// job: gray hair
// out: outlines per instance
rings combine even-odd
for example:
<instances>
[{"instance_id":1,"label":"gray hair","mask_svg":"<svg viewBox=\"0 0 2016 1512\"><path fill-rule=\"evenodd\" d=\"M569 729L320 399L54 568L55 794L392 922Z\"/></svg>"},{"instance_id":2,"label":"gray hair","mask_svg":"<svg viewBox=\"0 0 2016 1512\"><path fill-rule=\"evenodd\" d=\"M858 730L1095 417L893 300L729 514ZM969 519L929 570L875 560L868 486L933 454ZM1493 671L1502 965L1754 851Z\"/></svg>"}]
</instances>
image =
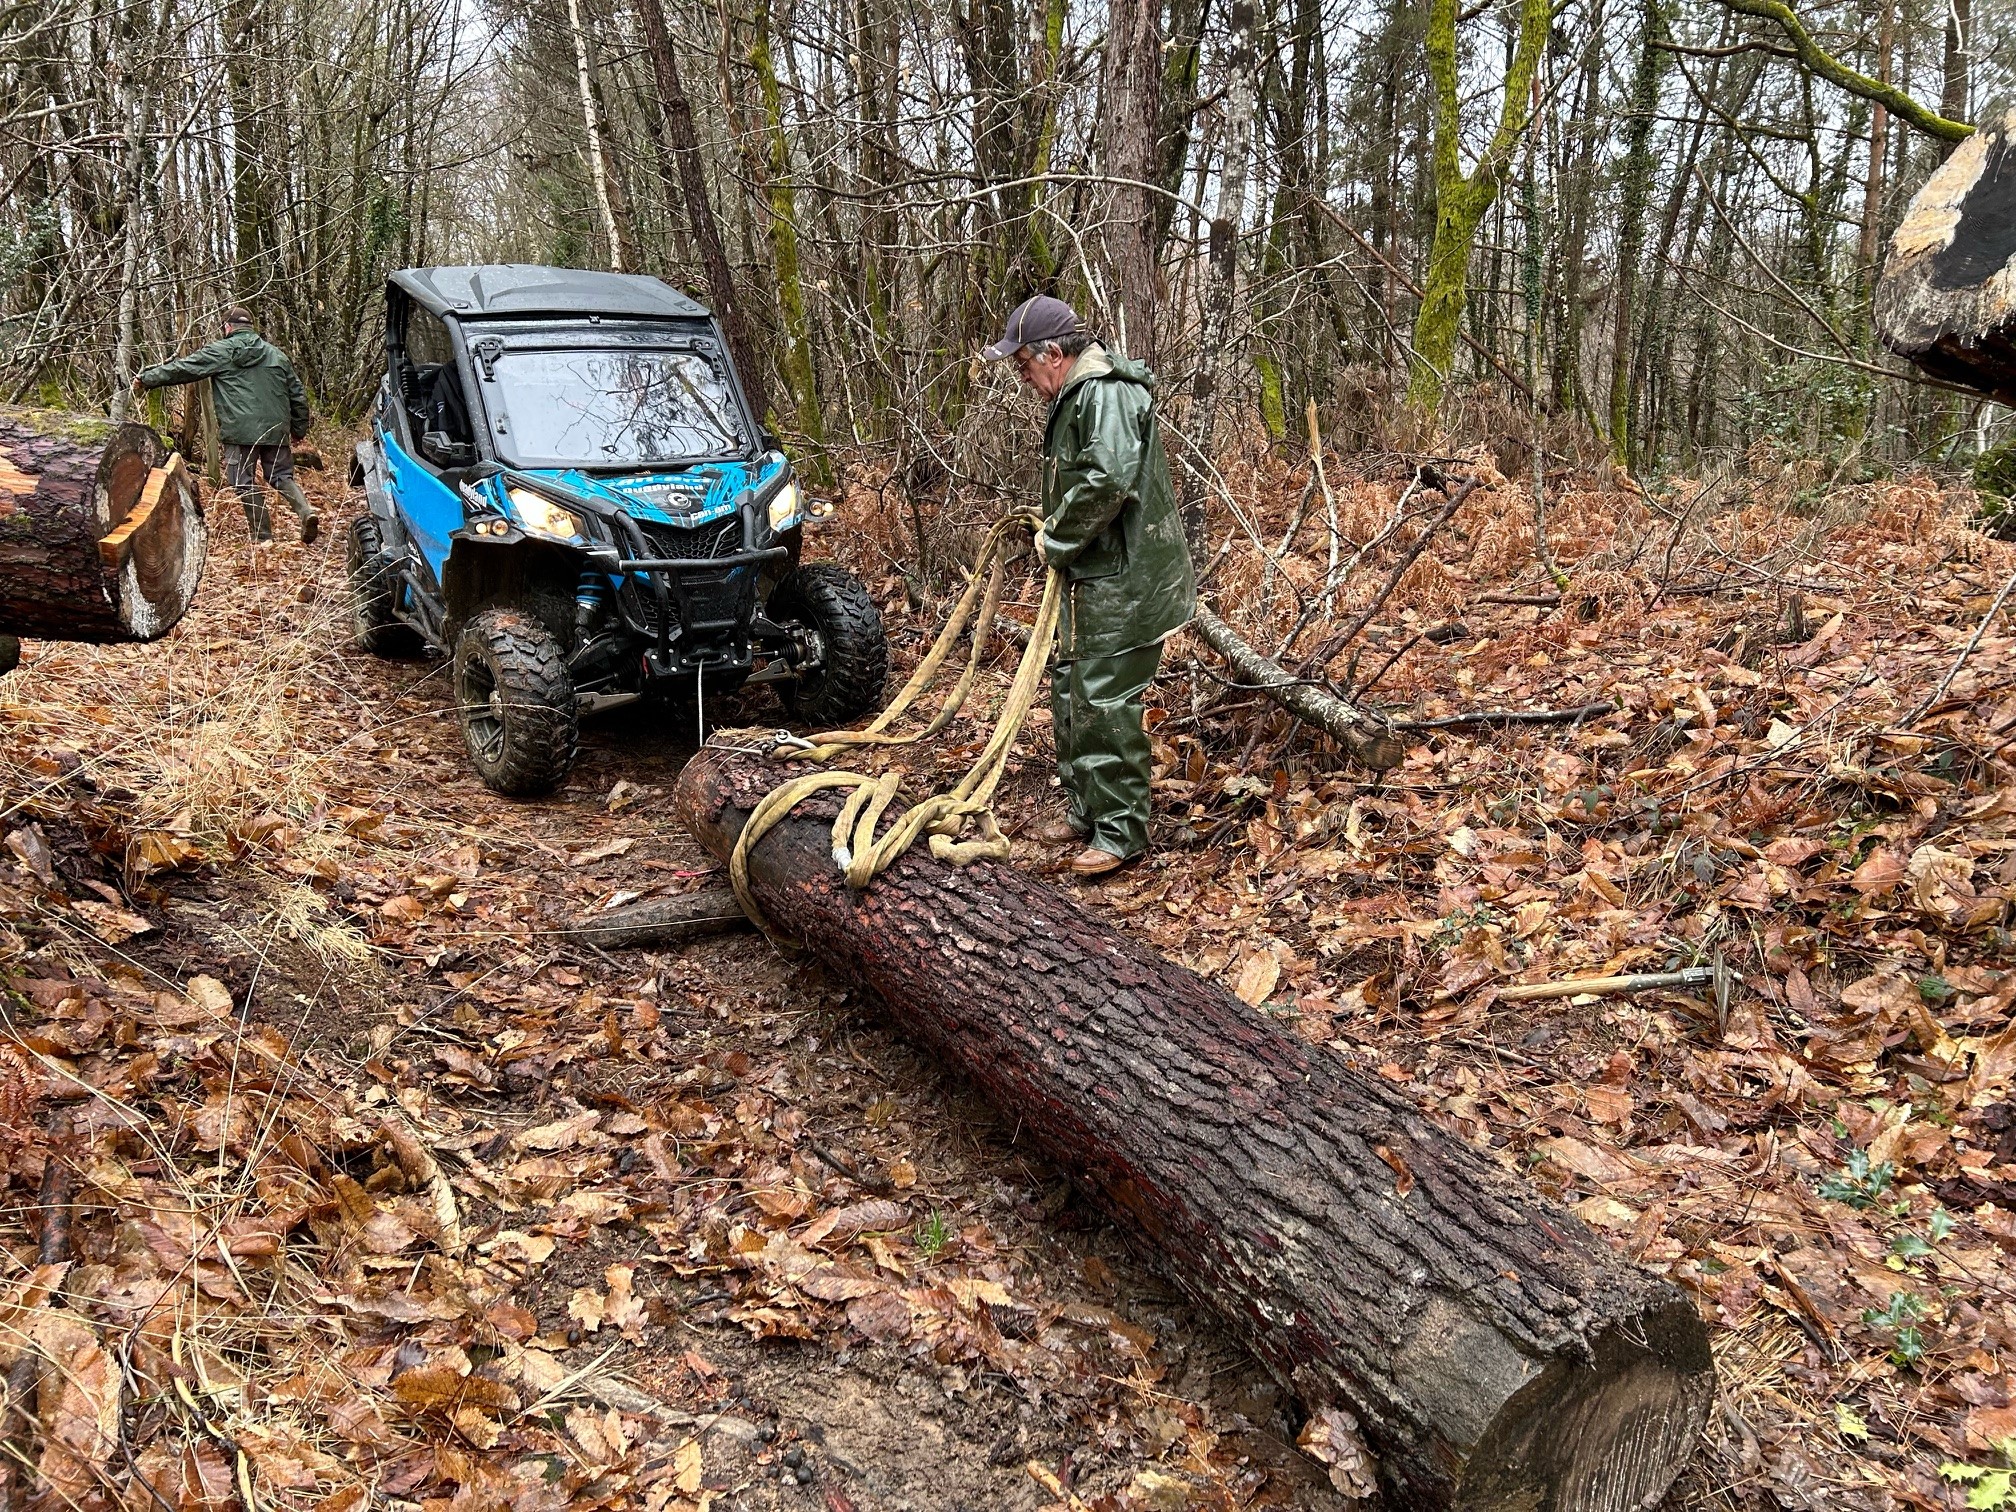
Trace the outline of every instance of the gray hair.
<instances>
[{"instance_id":1,"label":"gray hair","mask_svg":"<svg viewBox=\"0 0 2016 1512\"><path fill-rule=\"evenodd\" d=\"M1075 358L1080 355L1096 342L1097 338L1090 332L1077 331L1054 338L1028 343L1027 348L1039 361L1054 354Z\"/></svg>"}]
</instances>

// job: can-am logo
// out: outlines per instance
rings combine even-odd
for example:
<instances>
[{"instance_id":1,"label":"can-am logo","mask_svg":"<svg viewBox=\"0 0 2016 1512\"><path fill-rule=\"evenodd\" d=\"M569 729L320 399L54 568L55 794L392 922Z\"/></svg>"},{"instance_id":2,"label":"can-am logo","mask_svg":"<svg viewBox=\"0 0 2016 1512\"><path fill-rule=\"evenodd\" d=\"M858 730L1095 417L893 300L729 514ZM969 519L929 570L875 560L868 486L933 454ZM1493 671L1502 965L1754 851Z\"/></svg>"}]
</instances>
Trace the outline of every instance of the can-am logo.
<instances>
[{"instance_id":1,"label":"can-am logo","mask_svg":"<svg viewBox=\"0 0 2016 1512\"><path fill-rule=\"evenodd\" d=\"M705 477L685 476L672 476L613 480L613 486L627 496L643 504L663 509L670 505L684 505L705 494L710 482Z\"/></svg>"}]
</instances>

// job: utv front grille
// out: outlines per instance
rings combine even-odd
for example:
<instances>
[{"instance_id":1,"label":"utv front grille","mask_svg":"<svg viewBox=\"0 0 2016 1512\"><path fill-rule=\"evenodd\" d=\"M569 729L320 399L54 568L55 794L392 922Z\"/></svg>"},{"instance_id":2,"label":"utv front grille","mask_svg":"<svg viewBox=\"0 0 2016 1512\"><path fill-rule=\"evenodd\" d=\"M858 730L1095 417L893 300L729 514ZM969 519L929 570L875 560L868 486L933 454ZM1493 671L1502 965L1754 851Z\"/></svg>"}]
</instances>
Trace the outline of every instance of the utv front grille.
<instances>
[{"instance_id":1,"label":"utv front grille","mask_svg":"<svg viewBox=\"0 0 2016 1512\"><path fill-rule=\"evenodd\" d=\"M742 523L738 516L694 527L684 527L648 521L637 522L654 554L665 559L690 560L714 560L740 552L743 548Z\"/></svg>"}]
</instances>

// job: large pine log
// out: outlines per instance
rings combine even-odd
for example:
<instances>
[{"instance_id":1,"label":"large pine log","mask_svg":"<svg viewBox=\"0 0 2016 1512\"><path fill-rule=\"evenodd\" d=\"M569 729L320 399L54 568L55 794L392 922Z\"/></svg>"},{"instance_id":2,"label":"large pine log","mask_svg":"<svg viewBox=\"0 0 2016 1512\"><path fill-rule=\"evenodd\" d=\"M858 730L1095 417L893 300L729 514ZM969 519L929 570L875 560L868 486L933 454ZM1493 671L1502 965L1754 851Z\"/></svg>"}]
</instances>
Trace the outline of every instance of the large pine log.
<instances>
[{"instance_id":1,"label":"large pine log","mask_svg":"<svg viewBox=\"0 0 2016 1512\"><path fill-rule=\"evenodd\" d=\"M204 564L207 538L196 482L150 427L52 411L0 406L0 632L51 639L97 642L147 641L161 636L180 618L194 596Z\"/></svg>"},{"instance_id":2,"label":"large pine log","mask_svg":"<svg viewBox=\"0 0 2016 1512\"><path fill-rule=\"evenodd\" d=\"M1873 299L1877 324L1888 346L1934 376L1974 388L2006 404L2016 405L2016 110L1997 125L1982 128L1960 145L1919 191L1894 237Z\"/></svg>"},{"instance_id":3,"label":"large pine log","mask_svg":"<svg viewBox=\"0 0 2016 1512\"><path fill-rule=\"evenodd\" d=\"M836 805L812 799L751 848L753 893L773 926L804 942L824 966L879 994L893 1020L966 1075L1120 1224L1162 1255L1174 1280L1223 1316L1307 1405L1354 1412L1400 1507L1622 1512L1652 1506L1689 1458L1716 1390L1704 1325L1674 1286L1622 1261L1574 1217L1426 1118L1397 1090L1281 1030L1225 992L1086 915L1069 897L1007 866L984 862L954 869L917 847L864 891L850 893L834 870L830 826ZM675 811L710 852L726 856L755 802L789 770L733 749L731 732L689 762L674 794Z\"/></svg>"}]
</instances>

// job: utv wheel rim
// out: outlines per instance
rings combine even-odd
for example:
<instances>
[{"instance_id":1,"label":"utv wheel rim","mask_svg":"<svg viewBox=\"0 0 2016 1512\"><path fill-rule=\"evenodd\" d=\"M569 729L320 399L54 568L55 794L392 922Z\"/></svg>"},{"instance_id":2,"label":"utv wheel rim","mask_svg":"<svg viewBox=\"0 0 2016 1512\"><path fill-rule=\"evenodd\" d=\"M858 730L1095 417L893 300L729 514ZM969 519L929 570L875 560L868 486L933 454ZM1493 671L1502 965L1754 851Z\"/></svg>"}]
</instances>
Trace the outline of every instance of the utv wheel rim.
<instances>
[{"instance_id":1,"label":"utv wheel rim","mask_svg":"<svg viewBox=\"0 0 2016 1512\"><path fill-rule=\"evenodd\" d=\"M472 657L465 666L463 677L463 703L465 726L473 753L480 762L494 763L501 758L505 744L505 701L488 666L478 657Z\"/></svg>"}]
</instances>

